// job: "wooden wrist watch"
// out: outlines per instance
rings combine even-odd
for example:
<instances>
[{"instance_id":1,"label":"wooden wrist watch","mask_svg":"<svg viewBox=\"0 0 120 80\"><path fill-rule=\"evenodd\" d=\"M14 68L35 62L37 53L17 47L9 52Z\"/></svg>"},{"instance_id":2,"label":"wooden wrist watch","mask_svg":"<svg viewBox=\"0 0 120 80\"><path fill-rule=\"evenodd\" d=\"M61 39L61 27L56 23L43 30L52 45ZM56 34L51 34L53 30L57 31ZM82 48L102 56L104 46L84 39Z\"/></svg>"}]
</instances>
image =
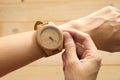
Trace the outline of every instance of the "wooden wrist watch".
<instances>
[{"instance_id":1,"label":"wooden wrist watch","mask_svg":"<svg viewBox=\"0 0 120 80\"><path fill-rule=\"evenodd\" d=\"M34 30L38 31L37 32L36 37L37 35L36 39L37 37L36 41L37 39L38 44L43 50L46 54L48 56L50 56L58 53L62 51L63 47L63 36L62 31L58 28L57 28L55 24L51 22L45 23L45 24L39 21L37 21L34 27Z\"/></svg>"}]
</instances>

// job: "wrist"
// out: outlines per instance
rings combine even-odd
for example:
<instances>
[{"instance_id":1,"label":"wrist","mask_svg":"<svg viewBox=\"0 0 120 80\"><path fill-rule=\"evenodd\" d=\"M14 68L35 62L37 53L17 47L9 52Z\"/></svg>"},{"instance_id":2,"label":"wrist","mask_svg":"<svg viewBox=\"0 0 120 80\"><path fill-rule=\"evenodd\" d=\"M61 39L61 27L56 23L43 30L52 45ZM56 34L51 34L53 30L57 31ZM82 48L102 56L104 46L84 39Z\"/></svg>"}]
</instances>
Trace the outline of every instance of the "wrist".
<instances>
[{"instance_id":1,"label":"wrist","mask_svg":"<svg viewBox=\"0 0 120 80\"><path fill-rule=\"evenodd\" d=\"M34 31L32 32L31 32L33 36L33 41L32 46L34 46L34 49L33 50L38 54L40 54L38 56L39 58L46 57L46 54L43 50L38 43L36 38L37 36L36 37L36 32Z\"/></svg>"},{"instance_id":2,"label":"wrist","mask_svg":"<svg viewBox=\"0 0 120 80\"><path fill-rule=\"evenodd\" d=\"M33 51L36 56L36 59L39 59L46 56L45 52L44 52L37 42L36 37L36 31L31 31L27 34L31 36L31 40L29 44L31 45L28 45L32 47L32 53Z\"/></svg>"},{"instance_id":3,"label":"wrist","mask_svg":"<svg viewBox=\"0 0 120 80\"><path fill-rule=\"evenodd\" d=\"M61 25L58 26L58 28L63 29L76 29L80 30L80 26L78 26L75 20L71 20L73 21L70 21Z\"/></svg>"}]
</instances>

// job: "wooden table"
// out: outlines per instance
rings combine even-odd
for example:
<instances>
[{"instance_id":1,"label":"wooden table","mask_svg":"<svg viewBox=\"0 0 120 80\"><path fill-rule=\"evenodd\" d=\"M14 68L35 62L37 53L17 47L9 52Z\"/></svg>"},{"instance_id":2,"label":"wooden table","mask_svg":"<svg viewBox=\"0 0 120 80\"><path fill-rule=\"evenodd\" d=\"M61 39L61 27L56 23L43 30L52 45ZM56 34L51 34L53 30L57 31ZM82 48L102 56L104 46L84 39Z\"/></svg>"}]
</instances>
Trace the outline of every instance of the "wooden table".
<instances>
[{"instance_id":1,"label":"wooden table","mask_svg":"<svg viewBox=\"0 0 120 80\"><path fill-rule=\"evenodd\" d=\"M120 0L76 0L0 0L0 36L4 36L16 33L33 30L33 28L35 21L40 20L46 22L50 20L54 21L57 24L61 24L67 22L71 20L85 16L99 9L111 4L117 6L119 9L120 7ZM63 72L62 71L62 65L61 54L57 54L57 55L50 57L46 59L42 59L28 65L20 69L13 72L2 78L0 79L3 80L64 80ZM102 66L99 73L98 78L97 80L120 80L120 53L112 53L104 52L100 51L99 53L102 54L103 61L102 62Z\"/></svg>"}]
</instances>

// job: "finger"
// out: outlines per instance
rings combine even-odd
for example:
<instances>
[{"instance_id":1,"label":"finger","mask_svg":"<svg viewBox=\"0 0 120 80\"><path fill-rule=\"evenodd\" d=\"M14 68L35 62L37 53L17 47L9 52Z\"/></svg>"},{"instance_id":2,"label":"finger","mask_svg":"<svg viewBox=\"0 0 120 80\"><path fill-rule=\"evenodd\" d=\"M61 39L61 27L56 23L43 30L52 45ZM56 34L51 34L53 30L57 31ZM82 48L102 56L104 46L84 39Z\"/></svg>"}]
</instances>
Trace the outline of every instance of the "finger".
<instances>
[{"instance_id":1,"label":"finger","mask_svg":"<svg viewBox=\"0 0 120 80\"><path fill-rule=\"evenodd\" d=\"M82 41L82 43L83 44L85 49L88 50L96 50L96 47L94 43L88 34L84 33L83 32L71 29L65 29L67 30L63 30L69 32L76 40L77 38L77 41ZM78 42L80 43L81 43L81 42Z\"/></svg>"},{"instance_id":2,"label":"finger","mask_svg":"<svg viewBox=\"0 0 120 80\"><path fill-rule=\"evenodd\" d=\"M63 71L65 71L66 60L65 59L65 51L62 55L63 67Z\"/></svg>"},{"instance_id":3,"label":"finger","mask_svg":"<svg viewBox=\"0 0 120 80\"><path fill-rule=\"evenodd\" d=\"M62 55L62 59L64 65L65 62L65 51Z\"/></svg>"},{"instance_id":4,"label":"finger","mask_svg":"<svg viewBox=\"0 0 120 80\"><path fill-rule=\"evenodd\" d=\"M65 56L66 54L66 60L70 60L77 59L76 48L74 41L72 37L69 33L65 32L64 35L65 39L64 40L65 54L66 52Z\"/></svg>"},{"instance_id":5,"label":"finger","mask_svg":"<svg viewBox=\"0 0 120 80\"><path fill-rule=\"evenodd\" d=\"M62 55L63 67L63 72L65 69L65 62L66 64L65 57L65 51Z\"/></svg>"},{"instance_id":6,"label":"finger","mask_svg":"<svg viewBox=\"0 0 120 80\"><path fill-rule=\"evenodd\" d=\"M77 54L79 59L81 59L84 51L85 51L81 44L77 42L76 44L76 48Z\"/></svg>"}]
</instances>

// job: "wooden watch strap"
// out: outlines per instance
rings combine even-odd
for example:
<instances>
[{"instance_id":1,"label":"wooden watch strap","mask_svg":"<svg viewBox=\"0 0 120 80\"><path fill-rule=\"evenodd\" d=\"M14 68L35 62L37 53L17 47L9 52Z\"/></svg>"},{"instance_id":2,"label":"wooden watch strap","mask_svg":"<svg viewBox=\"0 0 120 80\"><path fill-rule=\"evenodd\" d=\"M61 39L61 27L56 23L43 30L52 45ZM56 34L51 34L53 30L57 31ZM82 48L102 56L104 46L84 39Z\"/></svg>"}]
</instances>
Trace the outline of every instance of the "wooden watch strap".
<instances>
[{"instance_id":1,"label":"wooden watch strap","mask_svg":"<svg viewBox=\"0 0 120 80\"><path fill-rule=\"evenodd\" d=\"M62 30L60 30L52 23L53 24L49 23L43 24L42 22L39 23L41 24L35 23L39 25L35 25L34 29L37 31L37 36L36 34L37 38L37 41L40 46L44 51L47 55L48 56L50 56L60 52L63 48L63 35L61 31Z\"/></svg>"}]
</instances>

